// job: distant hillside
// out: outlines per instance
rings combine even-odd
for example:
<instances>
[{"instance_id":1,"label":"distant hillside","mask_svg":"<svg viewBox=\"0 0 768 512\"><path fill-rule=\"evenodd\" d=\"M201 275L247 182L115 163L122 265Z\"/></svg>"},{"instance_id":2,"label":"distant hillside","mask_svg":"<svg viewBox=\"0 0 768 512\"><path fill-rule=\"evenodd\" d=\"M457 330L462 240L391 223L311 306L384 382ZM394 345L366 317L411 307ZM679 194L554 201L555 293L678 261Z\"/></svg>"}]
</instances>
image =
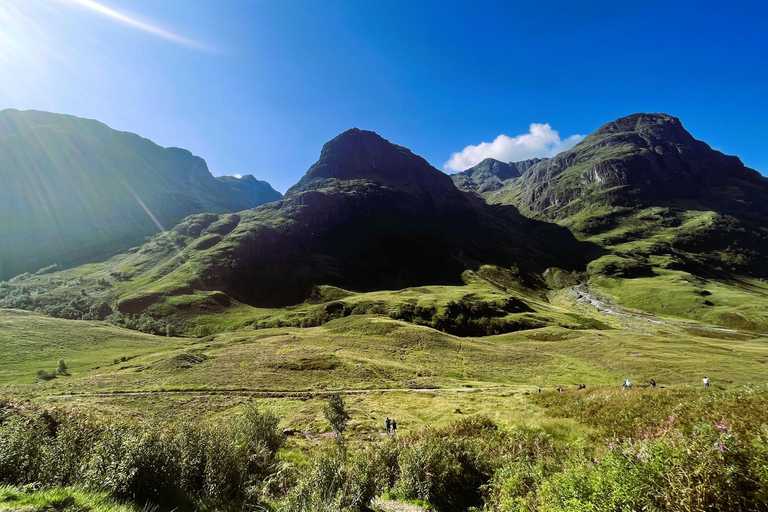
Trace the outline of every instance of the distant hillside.
<instances>
[{"instance_id":1,"label":"distant hillside","mask_svg":"<svg viewBox=\"0 0 768 512\"><path fill-rule=\"evenodd\" d=\"M457 187L462 190L483 193L491 192L499 189L503 187L505 181L520 177L522 173L543 160L539 158L531 159L519 162L513 162L505 163L492 158L487 158L475 166L461 172L451 175L451 177Z\"/></svg>"},{"instance_id":2,"label":"distant hillside","mask_svg":"<svg viewBox=\"0 0 768 512\"><path fill-rule=\"evenodd\" d=\"M189 214L203 212L229 212L242 210L280 198L271 188L245 178L241 180L217 180L210 173L204 160L180 148L163 148L137 135L113 130L99 122L70 116L34 111L3 110L0 114L0 230L0 279L54 264L69 265L98 260L136 244L159 229L151 217L168 229Z\"/></svg>"},{"instance_id":3,"label":"distant hillside","mask_svg":"<svg viewBox=\"0 0 768 512\"><path fill-rule=\"evenodd\" d=\"M279 200L282 198L282 194L272 188L269 182L258 180L250 174L239 177L233 176L219 176L215 179L250 198L254 205L260 205Z\"/></svg>"}]
</instances>

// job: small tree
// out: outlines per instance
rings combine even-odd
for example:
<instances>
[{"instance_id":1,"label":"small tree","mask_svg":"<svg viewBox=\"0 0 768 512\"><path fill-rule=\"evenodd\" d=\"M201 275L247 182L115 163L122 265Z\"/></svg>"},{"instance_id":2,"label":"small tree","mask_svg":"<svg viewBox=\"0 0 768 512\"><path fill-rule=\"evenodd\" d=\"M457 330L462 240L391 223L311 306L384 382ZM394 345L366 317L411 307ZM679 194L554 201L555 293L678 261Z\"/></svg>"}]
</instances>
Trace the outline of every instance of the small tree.
<instances>
[{"instance_id":1,"label":"small tree","mask_svg":"<svg viewBox=\"0 0 768 512\"><path fill-rule=\"evenodd\" d=\"M344 400L341 394L336 393L329 395L326 403L323 409L324 416L331 425L334 430L341 436L345 430L347 422L351 417L347 411Z\"/></svg>"},{"instance_id":2,"label":"small tree","mask_svg":"<svg viewBox=\"0 0 768 512\"><path fill-rule=\"evenodd\" d=\"M64 360L62 359L61 359L58 364L57 374L62 375L69 375L68 372L68 367Z\"/></svg>"}]
</instances>

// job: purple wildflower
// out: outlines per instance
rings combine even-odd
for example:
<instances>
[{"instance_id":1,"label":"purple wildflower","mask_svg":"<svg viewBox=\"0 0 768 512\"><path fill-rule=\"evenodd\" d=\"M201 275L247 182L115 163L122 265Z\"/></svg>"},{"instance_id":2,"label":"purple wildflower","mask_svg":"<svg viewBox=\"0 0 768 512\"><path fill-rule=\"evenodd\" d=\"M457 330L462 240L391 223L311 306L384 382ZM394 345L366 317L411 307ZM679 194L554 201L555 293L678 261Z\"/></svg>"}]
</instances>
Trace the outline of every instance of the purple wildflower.
<instances>
[{"instance_id":1,"label":"purple wildflower","mask_svg":"<svg viewBox=\"0 0 768 512\"><path fill-rule=\"evenodd\" d=\"M723 423L716 425L716 428L721 430L727 433L728 431L728 430L727 426Z\"/></svg>"},{"instance_id":2,"label":"purple wildflower","mask_svg":"<svg viewBox=\"0 0 768 512\"><path fill-rule=\"evenodd\" d=\"M670 415L669 418L669 422L672 423L674 422L675 418L674 416Z\"/></svg>"},{"instance_id":3,"label":"purple wildflower","mask_svg":"<svg viewBox=\"0 0 768 512\"><path fill-rule=\"evenodd\" d=\"M720 443L717 443L716 446L719 451L723 452L725 449L724 445Z\"/></svg>"}]
</instances>

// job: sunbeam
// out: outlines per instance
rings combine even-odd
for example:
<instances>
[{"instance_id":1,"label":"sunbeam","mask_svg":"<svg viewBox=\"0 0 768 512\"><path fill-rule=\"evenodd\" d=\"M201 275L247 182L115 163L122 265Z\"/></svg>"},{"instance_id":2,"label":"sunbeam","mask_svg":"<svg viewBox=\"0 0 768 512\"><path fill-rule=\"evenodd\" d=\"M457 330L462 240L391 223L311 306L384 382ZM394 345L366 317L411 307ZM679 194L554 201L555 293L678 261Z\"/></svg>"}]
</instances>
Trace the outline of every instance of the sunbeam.
<instances>
[{"instance_id":1,"label":"sunbeam","mask_svg":"<svg viewBox=\"0 0 768 512\"><path fill-rule=\"evenodd\" d=\"M115 10L102 4L92 0L58 0L66 4L74 4L91 10L102 15L148 33L175 43L187 46L203 49L209 49L204 45L196 41L181 36L157 26L137 19Z\"/></svg>"}]
</instances>

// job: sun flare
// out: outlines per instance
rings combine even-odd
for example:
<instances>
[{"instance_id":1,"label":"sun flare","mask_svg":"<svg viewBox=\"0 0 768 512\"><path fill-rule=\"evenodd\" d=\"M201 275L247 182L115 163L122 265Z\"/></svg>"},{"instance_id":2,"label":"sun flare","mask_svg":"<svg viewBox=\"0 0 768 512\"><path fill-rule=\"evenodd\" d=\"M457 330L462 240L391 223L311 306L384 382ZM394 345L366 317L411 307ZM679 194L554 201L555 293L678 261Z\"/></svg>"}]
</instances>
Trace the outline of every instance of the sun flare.
<instances>
[{"instance_id":1,"label":"sun flare","mask_svg":"<svg viewBox=\"0 0 768 512\"><path fill-rule=\"evenodd\" d=\"M139 19L118 11L103 4L92 0L57 0L62 3L86 8L92 11L129 26L172 42L188 46L204 48L202 44L174 33L159 26Z\"/></svg>"}]
</instances>

